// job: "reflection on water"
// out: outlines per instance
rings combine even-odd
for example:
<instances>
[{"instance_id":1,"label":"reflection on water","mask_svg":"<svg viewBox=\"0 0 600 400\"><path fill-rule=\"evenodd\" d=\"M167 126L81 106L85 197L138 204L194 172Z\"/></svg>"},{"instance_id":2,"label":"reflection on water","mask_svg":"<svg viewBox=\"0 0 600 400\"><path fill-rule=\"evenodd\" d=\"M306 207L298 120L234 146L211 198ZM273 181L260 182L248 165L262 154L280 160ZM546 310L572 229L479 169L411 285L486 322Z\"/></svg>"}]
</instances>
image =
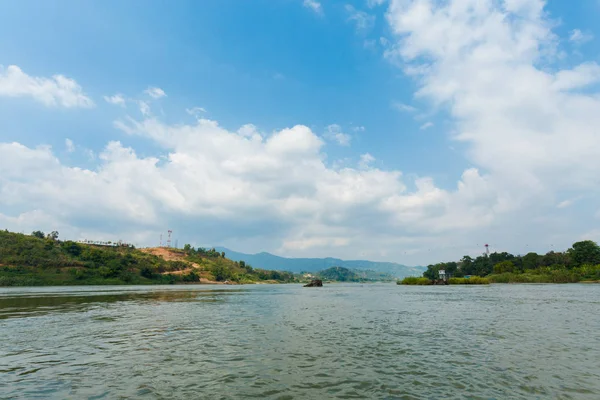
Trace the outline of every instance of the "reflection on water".
<instances>
[{"instance_id":1,"label":"reflection on water","mask_svg":"<svg viewBox=\"0 0 600 400\"><path fill-rule=\"evenodd\" d=\"M243 289L237 289L223 290L215 289L207 291L191 290L166 290L161 290L99 290L94 292L86 291L72 291L64 292L56 291L46 292L20 293L14 289L0 293L0 319L20 317L30 317L34 315L41 315L53 312L82 311L100 304L104 305L116 302L176 302L195 301L210 302L220 301L219 295L225 293L230 294L243 291Z\"/></svg>"},{"instance_id":2,"label":"reflection on water","mask_svg":"<svg viewBox=\"0 0 600 400\"><path fill-rule=\"evenodd\" d=\"M382 285L333 285L312 289L291 285L263 285L236 287L179 286L0 289L0 398L202 398L211 399L248 398L299 399L352 398L449 399L596 399L600 398L600 285L493 285L489 287L409 287Z\"/></svg>"}]
</instances>

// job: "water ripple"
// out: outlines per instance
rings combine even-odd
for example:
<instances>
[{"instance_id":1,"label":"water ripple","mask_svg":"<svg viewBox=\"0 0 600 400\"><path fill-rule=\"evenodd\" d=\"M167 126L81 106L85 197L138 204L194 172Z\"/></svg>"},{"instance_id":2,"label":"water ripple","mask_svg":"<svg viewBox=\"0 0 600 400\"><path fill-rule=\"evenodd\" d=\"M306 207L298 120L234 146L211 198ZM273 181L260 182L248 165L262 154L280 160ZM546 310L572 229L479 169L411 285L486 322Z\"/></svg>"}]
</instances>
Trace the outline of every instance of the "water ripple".
<instances>
[{"instance_id":1,"label":"water ripple","mask_svg":"<svg viewBox=\"0 0 600 400\"><path fill-rule=\"evenodd\" d=\"M489 287L402 287L394 285L330 285L315 291L291 285L259 285L227 288L187 287L121 287L0 289L0 398L145 398L216 399L247 398L290 399L595 399L600 398L600 325L600 285L493 285Z\"/></svg>"}]
</instances>

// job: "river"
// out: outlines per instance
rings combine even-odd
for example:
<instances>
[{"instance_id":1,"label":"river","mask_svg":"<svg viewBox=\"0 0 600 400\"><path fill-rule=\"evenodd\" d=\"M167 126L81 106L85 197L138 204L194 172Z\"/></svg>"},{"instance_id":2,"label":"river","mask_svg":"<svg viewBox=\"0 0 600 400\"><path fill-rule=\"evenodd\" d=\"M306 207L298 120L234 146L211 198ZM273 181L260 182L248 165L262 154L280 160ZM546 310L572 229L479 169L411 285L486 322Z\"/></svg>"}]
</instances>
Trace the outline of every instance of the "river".
<instances>
[{"instance_id":1,"label":"river","mask_svg":"<svg viewBox=\"0 0 600 400\"><path fill-rule=\"evenodd\" d=\"M0 398L89 399L141 398L156 399L265 399L600 399L600 285L518 285L409 287L392 284L333 284L320 288L303 288L299 285L198 286L132 286L33 288L0 288Z\"/></svg>"}]
</instances>

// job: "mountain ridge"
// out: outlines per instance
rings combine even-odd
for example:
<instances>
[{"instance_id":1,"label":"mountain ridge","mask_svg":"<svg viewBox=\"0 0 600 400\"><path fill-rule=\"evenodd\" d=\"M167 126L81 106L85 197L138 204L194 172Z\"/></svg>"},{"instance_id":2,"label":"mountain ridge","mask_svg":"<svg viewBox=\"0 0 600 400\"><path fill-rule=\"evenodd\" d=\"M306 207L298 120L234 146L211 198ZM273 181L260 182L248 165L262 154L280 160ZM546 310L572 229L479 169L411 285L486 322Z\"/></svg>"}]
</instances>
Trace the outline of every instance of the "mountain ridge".
<instances>
[{"instance_id":1,"label":"mountain ridge","mask_svg":"<svg viewBox=\"0 0 600 400\"><path fill-rule=\"evenodd\" d=\"M251 254L239 252L221 246L216 248L217 251L226 253L227 257L235 261L244 261L254 267L265 269L283 270L296 273L305 272L318 272L334 266L342 267L351 269L370 270L386 273L398 278L402 278L408 276L420 276L426 269L425 267L417 266L412 267L397 263L365 260L344 260L332 257L318 258L290 258L278 256L264 251L255 254Z\"/></svg>"}]
</instances>

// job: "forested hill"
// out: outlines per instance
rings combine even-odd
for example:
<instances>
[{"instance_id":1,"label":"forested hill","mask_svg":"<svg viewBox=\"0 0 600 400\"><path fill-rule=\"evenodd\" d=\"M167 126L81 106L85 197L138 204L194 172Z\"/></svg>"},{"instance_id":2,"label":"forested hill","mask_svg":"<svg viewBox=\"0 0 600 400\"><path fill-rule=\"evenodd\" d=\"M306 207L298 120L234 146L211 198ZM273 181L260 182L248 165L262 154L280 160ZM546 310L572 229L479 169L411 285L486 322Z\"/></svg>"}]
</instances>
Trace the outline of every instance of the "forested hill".
<instances>
[{"instance_id":1,"label":"forested hill","mask_svg":"<svg viewBox=\"0 0 600 400\"><path fill-rule=\"evenodd\" d=\"M370 270L400 278L407 276L421 275L425 269L424 267L411 267L391 262L380 262L364 260L343 260L335 258L287 258L278 256L265 252L254 254L247 254L238 252L222 247L217 247L217 250L225 252L229 258L238 261L243 261L256 267L267 269L272 269L289 271L297 273L304 272L317 272L328 268L337 266L355 270Z\"/></svg>"},{"instance_id":2,"label":"forested hill","mask_svg":"<svg viewBox=\"0 0 600 400\"><path fill-rule=\"evenodd\" d=\"M179 283L210 283L229 282L248 283L260 281L289 282L294 280L293 274L285 272L261 270L226 258L224 254L212 249L195 249L187 245L185 250L166 248L135 249L131 246L112 244L98 245L59 240L58 231L47 234L37 231L27 235L0 230L0 286L78 285L87 284L144 284Z\"/></svg>"}]
</instances>

